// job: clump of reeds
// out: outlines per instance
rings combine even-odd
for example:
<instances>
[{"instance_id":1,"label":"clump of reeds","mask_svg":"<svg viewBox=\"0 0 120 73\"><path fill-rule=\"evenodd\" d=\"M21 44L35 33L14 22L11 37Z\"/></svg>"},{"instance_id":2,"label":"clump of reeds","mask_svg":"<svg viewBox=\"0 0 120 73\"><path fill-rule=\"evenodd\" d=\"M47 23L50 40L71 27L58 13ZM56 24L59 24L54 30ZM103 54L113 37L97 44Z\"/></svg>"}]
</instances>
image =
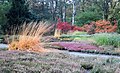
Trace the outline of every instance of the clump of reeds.
<instances>
[{"instance_id":1,"label":"clump of reeds","mask_svg":"<svg viewBox=\"0 0 120 73\"><path fill-rule=\"evenodd\" d=\"M48 30L52 27L48 27L51 25L49 25L45 22L31 22L29 23L24 23L23 25L19 30L19 35L18 33L17 37L13 37L13 38L9 45L9 50L14 50L27 51L42 52L47 51L42 47L41 42L40 40L42 36L45 32L50 31Z\"/></svg>"}]
</instances>

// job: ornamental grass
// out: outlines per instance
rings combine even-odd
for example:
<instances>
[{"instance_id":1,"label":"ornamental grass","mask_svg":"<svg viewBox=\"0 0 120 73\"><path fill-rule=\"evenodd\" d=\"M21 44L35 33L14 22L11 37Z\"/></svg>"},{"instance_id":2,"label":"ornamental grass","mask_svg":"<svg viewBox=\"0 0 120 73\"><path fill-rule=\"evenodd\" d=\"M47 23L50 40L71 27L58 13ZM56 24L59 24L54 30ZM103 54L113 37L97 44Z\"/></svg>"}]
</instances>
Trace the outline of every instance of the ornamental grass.
<instances>
[{"instance_id":1,"label":"ornamental grass","mask_svg":"<svg viewBox=\"0 0 120 73\"><path fill-rule=\"evenodd\" d=\"M22 27L20 29L18 33L18 34L17 38L15 35L12 39L12 40L9 45L9 50L16 50L25 51L40 52L45 52L46 51L43 47L40 40L44 33L45 33L50 30L51 27L48 27L51 25L49 25L45 22L31 22L29 23L24 23Z\"/></svg>"}]
</instances>

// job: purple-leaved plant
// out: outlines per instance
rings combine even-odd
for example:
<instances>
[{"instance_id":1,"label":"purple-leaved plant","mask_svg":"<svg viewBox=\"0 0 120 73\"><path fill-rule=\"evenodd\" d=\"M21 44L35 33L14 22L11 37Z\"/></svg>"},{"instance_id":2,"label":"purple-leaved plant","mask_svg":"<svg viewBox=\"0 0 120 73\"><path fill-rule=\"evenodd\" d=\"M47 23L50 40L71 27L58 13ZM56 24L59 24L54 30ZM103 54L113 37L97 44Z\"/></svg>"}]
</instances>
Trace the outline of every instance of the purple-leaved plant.
<instances>
[{"instance_id":1,"label":"purple-leaved plant","mask_svg":"<svg viewBox=\"0 0 120 73\"><path fill-rule=\"evenodd\" d=\"M77 51L82 50L98 50L102 49L94 45L90 44L83 42L85 43L81 42L55 42L51 44L54 46L59 46L64 48L64 49Z\"/></svg>"}]
</instances>

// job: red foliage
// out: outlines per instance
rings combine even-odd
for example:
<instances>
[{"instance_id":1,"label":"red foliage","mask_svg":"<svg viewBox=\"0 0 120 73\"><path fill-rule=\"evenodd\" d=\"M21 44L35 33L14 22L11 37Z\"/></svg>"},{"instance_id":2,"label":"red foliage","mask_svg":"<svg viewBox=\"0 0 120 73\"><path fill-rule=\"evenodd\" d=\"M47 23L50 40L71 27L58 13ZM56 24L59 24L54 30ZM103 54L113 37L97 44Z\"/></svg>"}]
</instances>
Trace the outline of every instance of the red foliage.
<instances>
[{"instance_id":1,"label":"red foliage","mask_svg":"<svg viewBox=\"0 0 120 73\"><path fill-rule=\"evenodd\" d=\"M94 22L89 23L91 24L85 24L85 25L81 27L75 26L70 25L68 22L63 22L59 19L58 18L57 29L64 31L62 32L65 32L70 30L73 31L84 31L89 33L90 34L98 33L103 32L115 32L117 29L117 22L115 21L113 21L114 25L113 23L112 25L110 21L103 20L101 20Z\"/></svg>"},{"instance_id":2,"label":"red foliage","mask_svg":"<svg viewBox=\"0 0 120 73\"><path fill-rule=\"evenodd\" d=\"M75 26L70 25L68 22L62 22L59 18L57 24L57 29L64 31L70 31L68 30L77 31L83 31L81 27Z\"/></svg>"},{"instance_id":3,"label":"red foliage","mask_svg":"<svg viewBox=\"0 0 120 73\"><path fill-rule=\"evenodd\" d=\"M71 28L70 24L69 24L66 22L59 22L57 25L57 29L59 29L65 31L71 30Z\"/></svg>"},{"instance_id":4,"label":"red foliage","mask_svg":"<svg viewBox=\"0 0 120 73\"><path fill-rule=\"evenodd\" d=\"M57 25L57 29L64 31L72 30L71 29L71 25L67 22L58 21Z\"/></svg>"},{"instance_id":5,"label":"red foliage","mask_svg":"<svg viewBox=\"0 0 120 73\"><path fill-rule=\"evenodd\" d=\"M73 26L72 32L73 31L83 31L83 29L82 28L77 26Z\"/></svg>"},{"instance_id":6,"label":"red foliage","mask_svg":"<svg viewBox=\"0 0 120 73\"><path fill-rule=\"evenodd\" d=\"M102 32L115 32L117 29L117 22L115 20L113 25L112 23L111 25L110 21L102 20L98 20L100 21L93 22L89 24L87 24L83 26L84 30L84 31L89 32L91 32L89 31L97 33Z\"/></svg>"}]
</instances>

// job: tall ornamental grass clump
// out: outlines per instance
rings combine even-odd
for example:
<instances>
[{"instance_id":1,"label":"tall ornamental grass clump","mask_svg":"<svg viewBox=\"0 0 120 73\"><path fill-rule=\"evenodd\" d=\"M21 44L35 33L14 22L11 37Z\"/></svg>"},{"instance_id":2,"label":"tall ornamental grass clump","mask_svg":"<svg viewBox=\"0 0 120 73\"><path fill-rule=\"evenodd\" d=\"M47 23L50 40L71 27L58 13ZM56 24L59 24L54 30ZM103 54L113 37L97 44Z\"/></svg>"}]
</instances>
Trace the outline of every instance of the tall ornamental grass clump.
<instances>
[{"instance_id":1,"label":"tall ornamental grass clump","mask_svg":"<svg viewBox=\"0 0 120 73\"><path fill-rule=\"evenodd\" d=\"M96 42L98 45L111 45L115 47L120 47L120 35L115 33L101 33L97 34L94 34L93 38Z\"/></svg>"},{"instance_id":2,"label":"tall ornamental grass clump","mask_svg":"<svg viewBox=\"0 0 120 73\"><path fill-rule=\"evenodd\" d=\"M9 45L9 50L13 50L28 51L41 52L45 51L41 44L41 41L40 40L44 33L48 31L51 27L49 27L49 25L45 22L38 22L40 23L36 22L31 22L26 24L25 22L24 24L21 28L23 29L19 30L19 32L17 37L18 38L14 37L13 38Z\"/></svg>"}]
</instances>

